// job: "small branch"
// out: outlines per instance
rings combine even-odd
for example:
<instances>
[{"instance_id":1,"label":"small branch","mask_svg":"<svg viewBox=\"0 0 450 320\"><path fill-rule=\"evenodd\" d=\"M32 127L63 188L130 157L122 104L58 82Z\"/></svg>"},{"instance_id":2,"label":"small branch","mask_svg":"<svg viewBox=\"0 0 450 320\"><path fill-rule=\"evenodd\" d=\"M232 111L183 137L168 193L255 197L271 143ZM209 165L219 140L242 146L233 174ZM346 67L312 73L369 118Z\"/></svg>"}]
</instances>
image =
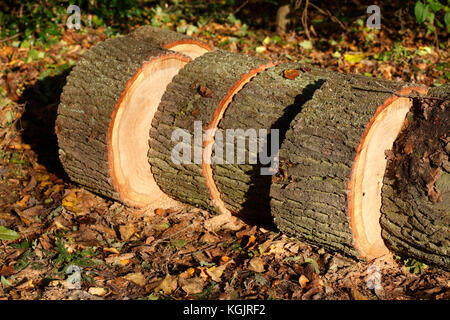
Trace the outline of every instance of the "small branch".
<instances>
[{"instance_id":1,"label":"small branch","mask_svg":"<svg viewBox=\"0 0 450 320\"><path fill-rule=\"evenodd\" d=\"M310 5L321 13L330 17L331 20L339 24L340 27L344 30L346 30L345 26L342 22L329 12L329 10L324 10L312 3L310 3Z\"/></svg>"},{"instance_id":2,"label":"small branch","mask_svg":"<svg viewBox=\"0 0 450 320\"><path fill-rule=\"evenodd\" d=\"M302 14L302 18L301 19L304 30L306 35L309 41L310 39L311 41L311 37L308 29L307 18L309 2L309 0L306 0L305 2L305 6Z\"/></svg>"},{"instance_id":3,"label":"small branch","mask_svg":"<svg viewBox=\"0 0 450 320\"><path fill-rule=\"evenodd\" d=\"M0 40L0 44L1 43L11 40L20 36L21 34L22 36L22 32L21 32L19 33L18 33L10 37Z\"/></svg>"}]
</instances>

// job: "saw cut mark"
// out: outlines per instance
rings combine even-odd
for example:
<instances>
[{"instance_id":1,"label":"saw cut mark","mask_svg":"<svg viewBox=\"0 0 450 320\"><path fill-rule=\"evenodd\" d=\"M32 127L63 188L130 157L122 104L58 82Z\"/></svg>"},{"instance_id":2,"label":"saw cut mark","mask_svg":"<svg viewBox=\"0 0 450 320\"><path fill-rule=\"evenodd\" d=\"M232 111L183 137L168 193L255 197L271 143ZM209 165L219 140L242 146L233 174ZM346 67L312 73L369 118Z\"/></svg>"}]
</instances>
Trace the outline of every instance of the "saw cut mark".
<instances>
[{"instance_id":1,"label":"saw cut mark","mask_svg":"<svg viewBox=\"0 0 450 320\"><path fill-rule=\"evenodd\" d=\"M214 144L214 137L220 122L227 108L232 101L234 96L254 77L259 73L269 68L277 65L278 63L269 62L249 71L249 72L243 75L230 89L221 100L218 107L214 110L213 118L206 129L207 131L203 144L202 169L202 174L206 180L206 185L210 193L211 199L213 204L222 214L231 215L230 210L226 208L225 204L221 198L220 192L214 180L211 164L212 152L212 148Z\"/></svg>"},{"instance_id":2,"label":"saw cut mark","mask_svg":"<svg viewBox=\"0 0 450 320\"><path fill-rule=\"evenodd\" d=\"M383 105L379 106L368 124L357 149L357 153L353 165L348 190L348 207L352 232L354 237L355 245L361 256L369 260L377 258L389 252L381 236L381 227L380 223L381 211L381 190L387 162L385 151L392 149L393 144L402 129L406 116L412 105L411 98L401 97L415 91L423 95L427 94L427 89L423 87L406 87L385 101Z\"/></svg>"},{"instance_id":3,"label":"saw cut mark","mask_svg":"<svg viewBox=\"0 0 450 320\"><path fill-rule=\"evenodd\" d=\"M194 59L204 54L204 53L212 51L211 47L201 41L193 39L186 39L182 40L179 40L165 45L164 48L173 51L185 54L192 59Z\"/></svg>"},{"instance_id":4,"label":"saw cut mark","mask_svg":"<svg viewBox=\"0 0 450 320\"><path fill-rule=\"evenodd\" d=\"M153 177L147 157L149 148L148 137L152 121L167 86L173 78L191 59L179 53L168 53L162 56L154 57L144 63L135 75L128 82L114 110L108 133L108 153L110 173L113 185L118 192L122 201L136 207L143 207L156 202L160 202L169 205L175 201L163 193L157 185Z\"/></svg>"}]
</instances>

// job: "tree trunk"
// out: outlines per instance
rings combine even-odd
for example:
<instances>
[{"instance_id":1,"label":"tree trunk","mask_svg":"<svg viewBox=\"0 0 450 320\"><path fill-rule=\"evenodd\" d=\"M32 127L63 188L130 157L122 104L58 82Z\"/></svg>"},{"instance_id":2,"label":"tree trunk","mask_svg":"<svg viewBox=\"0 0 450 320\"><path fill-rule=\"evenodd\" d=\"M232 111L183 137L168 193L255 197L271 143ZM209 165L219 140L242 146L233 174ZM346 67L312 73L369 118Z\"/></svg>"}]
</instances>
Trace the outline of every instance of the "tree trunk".
<instances>
[{"instance_id":1,"label":"tree trunk","mask_svg":"<svg viewBox=\"0 0 450 320\"><path fill-rule=\"evenodd\" d=\"M398 137L389 156L382 194L382 216L381 221L383 238L387 246L393 251L402 256L415 258L419 261L438 266L450 271L450 128L450 86L429 89L429 96L445 98L441 100L426 100L415 99L413 108L408 116L407 126Z\"/></svg>"},{"instance_id":2,"label":"tree trunk","mask_svg":"<svg viewBox=\"0 0 450 320\"><path fill-rule=\"evenodd\" d=\"M146 156L148 148L148 133L153 115L166 86L174 75L190 60L187 56L160 48L149 42L129 37L123 37L108 40L99 44L87 52L74 68L68 78L61 97L56 125L61 161L71 179L92 191L134 206L142 206L158 201L169 201L168 197L161 192L152 178Z\"/></svg>"},{"instance_id":3,"label":"tree trunk","mask_svg":"<svg viewBox=\"0 0 450 320\"><path fill-rule=\"evenodd\" d=\"M392 146L411 104L409 98L398 96L412 94L416 90L424 94L426 89L412 87L393 82L356 76L347 76L337 80L333 79L327 80L324 84L304 106L290 126L280 150L280 171L273 179L271 190L271 207L275 222L281 231L304 240L310 243L359 258L373 259L388 252L381 237L381 228L379 223L381 200L380 191L386 163L384 151Z\"/></svg>"},{"instance_id":4,"label":"tree trunk","mask_svg":"<svg viewBox=\"0 0 450 320\"><path fill-rule=\"evenodd\" d=\"M277 33L283 34L287 31L290 21L289 15L290 13L290 0L282 0L280 1L279 2L279 6L277 10L276 17L276 29Z\"/></svg>"}]
</instances>

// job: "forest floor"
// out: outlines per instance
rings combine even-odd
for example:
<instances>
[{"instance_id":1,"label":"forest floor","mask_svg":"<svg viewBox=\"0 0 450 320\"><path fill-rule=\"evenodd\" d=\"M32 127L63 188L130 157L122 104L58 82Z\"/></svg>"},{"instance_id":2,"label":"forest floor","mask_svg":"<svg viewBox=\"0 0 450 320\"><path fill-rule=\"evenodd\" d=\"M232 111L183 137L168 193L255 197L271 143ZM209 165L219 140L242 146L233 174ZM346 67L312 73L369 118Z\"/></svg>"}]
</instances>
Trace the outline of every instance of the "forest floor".
<instances>
[{"instance_id":1,"label":"forest floor","mask_svg":"<svg viewBox=\"0 0 450 320\"><path fill-rule=\"evenodd\" d=\"M66 31L53 44L43 47L12 40L0 41L0 107L0 227L0 294L0 299L304 299L351 299L360 300L383 299L450 299L450 274L405 257L388 255L371 262L357 261L286 237L275 229L245 224L240 230L205 231L204 222L211 214L197 208L186 206L181 209L136 210L97 196L71 183L62 168L57 155L57 143L53 128L60 94L68 73L85 51L106 38L103 28ZM336 30L335 37L310 41L305 35L292 32L281 36L263 29L248 30L238 19L222 25L212 21L194 30L193 35L216 47L284 61L302 61L330 70L432 85L446 84L450 76L448 42L439 44L433 34L414 33L407 29L397 38L384 29L373 31L359 22L348 31Z\"/></svg>"}]
</instances>

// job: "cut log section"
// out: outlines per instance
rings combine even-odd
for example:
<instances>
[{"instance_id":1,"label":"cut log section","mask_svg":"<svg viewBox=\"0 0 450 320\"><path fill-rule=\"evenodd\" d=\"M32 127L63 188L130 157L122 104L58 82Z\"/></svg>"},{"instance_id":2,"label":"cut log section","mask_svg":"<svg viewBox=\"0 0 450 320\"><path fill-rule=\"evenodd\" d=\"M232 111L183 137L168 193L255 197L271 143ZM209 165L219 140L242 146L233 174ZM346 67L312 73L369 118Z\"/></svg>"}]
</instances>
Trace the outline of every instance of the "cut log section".
<instances>
[{"instance_id":1,"label":"cut log section","mask_svg":"<svg viewBox=\"0 0 450 320\"><path fill-rule=\"evenodd\" d=\"M176 76L167 88L153 121L150 133L150 142L149 159L154 177L162 190L174 198L183 202L209 209L216 212L223 212L224 209L218 198L214 197L214 188L211 184L211 179L210 175L203 166L203 158L208 156L203 153L203 147L208 151L211 140L211 135L206 140L205 145L203 145L204 130L210 129L213 133L228 106L237 92L260 71L274 65L263 59L221 51L207 53L191 62Z\"/></svg>"},{"instance_id":2,"label":"cut log section","mask_svg":"<svg viewBox=\"0 0 450 320\"><path fill-rule=\"evenodd\" d=\"M174 202L159 189L153 179L147 159L148 137L152 119L166 87L171 80L191 59L187 56L156 47L153 43L130 37L123 37L108 40L97 45L87 52L74 68L68 78L61 97L56 125L61 161L70 178L90 190L133 206L139 207L158 202L170 204Z\"/></svg>"},{"instance_id":3,"label":"cut log section","mask_svg":"<svg viewBox=\"0 0 450 320\"><path fill-rule=\"evenodd\" d=\"M382 190L382 215L381 219L382 231L382 236L386 244L393 252L404 257L414 258L418 261L450 270L450 109L450 86L435 88L431 88L428 95L434 99L415 99L405 127L397 139L392 150L389 154L386 173Z\"/></svg>"},{"instance_id":4,"label":"cut log section","mask_svg":"<svg viewBox=\"0 0 450 320\"><path fill-rule=\"evenodd\" d=\"M197 39L175 32L165 29L156 28L151 26L143 26L129 34L130 37L150 42L160 47L173 51L182 53L194 59L202 55L207 52L212 51L212 48L207 44Z\"/></svg>"},{"instance_id":5,"label":"cut log section","mask_svg":"<svg viewBox=\"0 0 450 320\"><path fill-rule=\"evenodd\" d=\"M233 214L253 223L265 224L273 222L270 212L270 199L269 195L273 168L277 172L277 155L279 143L283 140L290 123L301 109L303 104L310 99L316 89L320 87L326 78L340 78L339 74L297 63L290 63L280 65L261 71L236 94L219 125L225 150L221 151L225 154L229 148L233 151L231 161L214 162L211 166L213 180L217 188L216 198L220 198L224 207ZM244 147L239 146L240 134L244 139ZM239 163L237 153L242 152L240 156L244 163ZM253 164L250 161L250 156L254 156ZM251 140L257 143L250 146Z\"/></svg>"},{"instance_id":6,"label":"cut log section","mask_svg":"<svg viewBox=\"0 0 450 320\"><path fill-rule=\"evenodd\" d=\"M273 179L271 190L271 207L275 222L281 231L304 240L310 243L359 258L372 259L383 255L388 252L381 236L380 215L382 181L386 167L385 151L391 148L403 124L405 117L411 106L411 99L405 96L427 93L423 87L408 86L398 83L356 76L347 76L337 80L329 79L324 84L305 105L290 126L280 150L280 171Z\"/></svg>"}]
</instances>

